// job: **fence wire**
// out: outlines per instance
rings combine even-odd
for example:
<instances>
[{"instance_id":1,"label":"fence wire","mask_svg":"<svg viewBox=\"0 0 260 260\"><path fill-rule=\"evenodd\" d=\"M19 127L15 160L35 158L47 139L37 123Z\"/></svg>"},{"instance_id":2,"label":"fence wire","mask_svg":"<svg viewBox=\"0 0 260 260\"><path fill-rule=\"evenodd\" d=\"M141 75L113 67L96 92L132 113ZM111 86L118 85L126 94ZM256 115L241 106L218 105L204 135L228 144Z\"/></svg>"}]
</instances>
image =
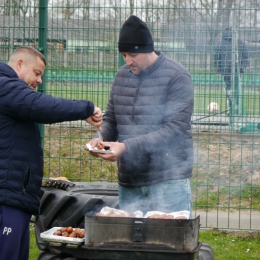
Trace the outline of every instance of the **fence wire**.
<instances>
[{"instance_id":1,"label":"fence wire","mask_svg":"<svg viewBox=\"0 0 260 260\"><path fill-rule=\"evenodd\" d=\"M156 49L163 51L165 55L182 63L191 73L195 91L195 105L191 123L193 132L195 157L192 183L194 215L201 215L202 227L255 230L259 229L260 191L260 77L259 72L260 58L260 32L259 21L260 3L255 0L199 0L187 1L175 0L149 1L141 0L103 1L99 0L49 1L15 1L1 0L0 5L0 49L1 61L7 62L12 51L19 46L28 44L46 53L47 63L44 82L39 91L56 96L74 99L90 99L98 106L105 110L111 85L116 71L123 64L117 49L118 35L123 22L133 13L146 22L152 33ZM84 122L77 121L44 126L42 130L45 162L44 173L45 177L54 176L64 176L73 181L117 181L117 164L90 157L83 147L93 137L95 130ZM233 38L237 40L231 46L230 53L232 57L230 77L229 94L224 77L218 75L218 62L216 53L225 28L231 28ZM240 42L245 45L249 63L242 74L238 73L243 66L239 62ZM230 108L228 97L233 104ZM45 29L46 36L42 35Z\"/></svg>"}]
</instances>

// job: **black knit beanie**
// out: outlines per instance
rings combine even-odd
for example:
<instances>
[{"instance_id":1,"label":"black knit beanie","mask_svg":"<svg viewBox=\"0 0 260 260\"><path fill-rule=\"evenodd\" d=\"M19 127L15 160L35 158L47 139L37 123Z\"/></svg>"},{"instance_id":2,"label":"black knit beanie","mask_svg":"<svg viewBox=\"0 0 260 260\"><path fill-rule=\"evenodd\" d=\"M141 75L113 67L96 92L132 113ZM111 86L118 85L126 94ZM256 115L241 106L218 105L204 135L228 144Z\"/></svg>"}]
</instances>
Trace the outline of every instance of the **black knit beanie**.
<instances>
[{"instance_id":1,"label":"black knit beanie","mask_svg":"<svg viewBox=\"0 0 260 260\"><path fill-rule=\"evenodd\" d=\"M119 34L118 48L119 52L145 53L149 53L154 51L154 44L150 31L145 23L136 16L132 15L126 20L121 29L120 36Z\"/></svg>"}]
</instances>

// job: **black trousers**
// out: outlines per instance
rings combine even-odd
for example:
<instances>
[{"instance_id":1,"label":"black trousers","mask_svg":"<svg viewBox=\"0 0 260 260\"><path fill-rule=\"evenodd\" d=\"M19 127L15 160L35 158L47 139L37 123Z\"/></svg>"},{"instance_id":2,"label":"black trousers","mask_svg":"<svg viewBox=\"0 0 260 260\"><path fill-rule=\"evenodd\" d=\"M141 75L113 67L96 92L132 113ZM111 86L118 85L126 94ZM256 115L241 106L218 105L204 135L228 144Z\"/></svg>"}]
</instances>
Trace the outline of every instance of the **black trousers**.
<instances>
[{"instance_id":1,"label":"black trousers","mask_svg":"<svg viewBox=\"0 0 260 260\"><path fill-rule=\"evenodd\" d=\"M232 70L231 68L227 68L223 74L222 74L224 82L225 82L225 86L227 102L230 108L232 104L232 98L236 101L238 97L238 96L239 78L241 74L240 72L239 74L237 68L235 71L234 81L235 79L234 87L234 91L235 92L231 93L232 87Z\"/></svg>"}]
</instances>

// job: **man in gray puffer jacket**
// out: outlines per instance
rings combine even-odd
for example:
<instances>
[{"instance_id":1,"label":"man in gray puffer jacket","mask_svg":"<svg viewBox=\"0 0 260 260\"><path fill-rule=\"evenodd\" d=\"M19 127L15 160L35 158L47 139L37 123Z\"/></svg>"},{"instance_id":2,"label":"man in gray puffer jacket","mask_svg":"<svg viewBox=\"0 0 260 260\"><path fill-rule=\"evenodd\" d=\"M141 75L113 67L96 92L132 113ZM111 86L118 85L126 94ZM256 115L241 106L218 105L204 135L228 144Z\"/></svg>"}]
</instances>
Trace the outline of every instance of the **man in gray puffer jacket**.
<instances>
[{"instance_id":1,"label":"man in gray puffer jacket","mask_svg":"<svg viewBox=\"0 0 260 260\"><path fill-rule=\"evenodd\" d=\"M166 57L160 52L154 51L154 45L151 34L146 24L137 17L132 15L123 25L119 37L118 48L124 59L126 65L120 68L115 77L107 107L103 117L102 134L104 140L103 145L109 146L114 153L110 154L92 153L93 156L98 156L104 159L118 162L119 203L120 209L130 211L141 210L145 213L149 211L162 211L167 213L177 211L187 210L191 212L191 200L190 179L192 175L193 163L193 143L191 129L191 116L193 112L194 100L194 92L190 74L180 63ZM95 148L99 141L96 137L88 144Z\"/></svg>"}]
</instances>

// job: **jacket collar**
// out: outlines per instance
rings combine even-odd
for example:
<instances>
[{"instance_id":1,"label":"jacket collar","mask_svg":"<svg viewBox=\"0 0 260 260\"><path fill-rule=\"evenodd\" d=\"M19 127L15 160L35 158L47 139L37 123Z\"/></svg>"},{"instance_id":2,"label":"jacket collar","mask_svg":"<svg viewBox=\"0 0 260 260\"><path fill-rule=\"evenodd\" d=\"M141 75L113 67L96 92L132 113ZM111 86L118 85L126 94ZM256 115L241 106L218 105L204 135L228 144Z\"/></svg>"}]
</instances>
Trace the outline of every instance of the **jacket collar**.
<instances>
[{"instance_id":1,"label":"jacket collar","mask_svg":"<svg viewBox=\"0 0 260 260\"><path fill-rule=\"evenodd\" d=\"M0 77L14 78L18 78L18 76L16 72L7 64L2 62L0 62Z\"/></svg>"},{"instance_id":2,"label":"jacket collar","mask_svg":"<svg viewBox=\"0 0 260 260\"><path fill-rule=\"evenodd\" d=\"M146 77L151 74L159 67L161 63L165 58L164 54L163 53L159 51L155 51L155 52L158 56L158 57L154 63L149 67L145 70L140 73L140 74L134 76L139 77ZM134 75L130 69L129 68L130 73L132 73Z\"/></svg>"}]
</instances>

